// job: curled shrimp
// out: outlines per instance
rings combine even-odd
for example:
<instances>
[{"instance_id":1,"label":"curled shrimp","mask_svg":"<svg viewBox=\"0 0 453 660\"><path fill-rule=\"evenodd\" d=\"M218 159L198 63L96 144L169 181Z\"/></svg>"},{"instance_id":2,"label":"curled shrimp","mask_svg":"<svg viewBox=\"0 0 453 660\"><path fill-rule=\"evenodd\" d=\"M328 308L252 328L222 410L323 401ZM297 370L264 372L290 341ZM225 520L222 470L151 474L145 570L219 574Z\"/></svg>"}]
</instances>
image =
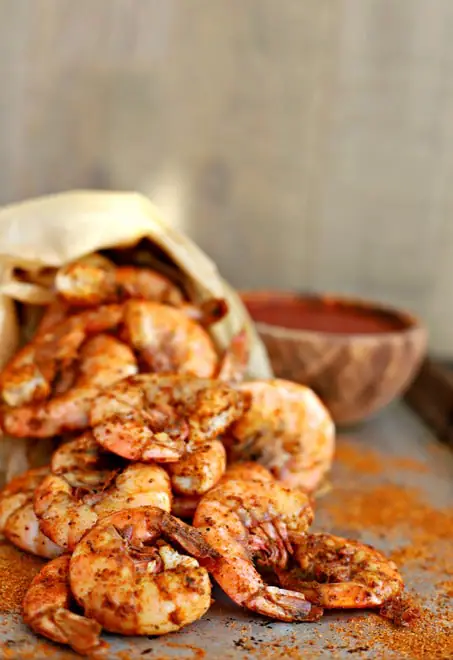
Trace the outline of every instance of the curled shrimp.
<instances>
[{"instance_id":1,"label":"curled shrimp","mask_svg":"<svg viewBox=\"0 0 453 660\"><path fill-rule=\"evenodd\" d=\"M367 608L379 606L398 595L403 589L403 581L395 564L372 547L359 542L323 533L311 533L294 544L297 567L289 571L276 570L282 586L299 591L311 602L325 608Z\"/></svg>"},{"instance_id":2,"label":"curled shrimp","mask_svg":"<svg viewBox=\"0 0 453 660\"><path fill-rule=\"evenodd\" d=\"M69 645L77 652L83 655L101 651L105 648L104 643L100 641L101 627L97 622L75 613L71 611L72 599L69 584L69 555L54 559L46 564L34 578L25 596L23 603L23 616L25 623L37 633L59 643Z\"/></svg>"},{"instance_id":3,"label":"curled shrimp","mask_svg":"<svg viewBox=\"0 0 453 660\"><path fill-rule=\"evenodd\" d=\"M312 604L300 593L267 585L253 563L263 568L286 567L292 551L291 540L302 537L314 517L307 495L300 491L291 491L272 481L227 479L202 497L195 513L193 524L202 532L205 539L222 556L211 568L212 575L226 593L238 604L264 615L284 621L315 620L321 616L322 610Z\"/></svg>"},{"instance_id":4,"label":"curled shrimp","mask_svg":"<svg viewBox=\"0 0 453 660\"><path fill-rule=\"evenodd\" d=\"M166 462L175 462L183 458L190 452L213 440L243 414L248 402L248 396L218 381L198 378L187 374L154 375L142 374L121 381L108 390L101 393L93 403L90 420L96 440L105 448L130 460Z\"/></svg>"},{"instance_id":5,"label":"curled shrimp","mask_svg":"<svg viewBox=\"0 0 453 660\"><path fill-rule=\"evenodd\" d=\"M249 344L246 330L244 328L234 336L219 363L216 377L220 380L232 383L237 383L242 381L246 372L249 358Z\"/></svg>"},{"instance_id":6,"label":"curled shrimp","mask_svg":"<svg viewBox=\"0 0 453 660\"><path fill-rule=\"evenodd\" d=\"M125 305L124 328L124 335L127 341L138 353L142 362L149 371L156 372L170 372L189 373L202 377L210 377L214 375L218 362L218 357L212 339L205 329L197 322L190 318L184 310L153 302L132 300Z\"/></svg>"},{"instance_id":7,"label":"curled shrimp","mask_svg":"<svg viewBox=\"0 0 453 660\"><path fill-rule=\"evenodd\" d=\"M137 463L120 466L116 456L106 456L89 432L82 436L61 446L55 453L52 459L53 474L48 475L36 489L34 497L34 509L43 533L60 546L72 551L85 532L92 528L99 519L117 511L144 505L157 506L169 512L171 508L171 491L169 478L165 470L154 464ZM86 468L85 474L79 463L80 457Z\"/></svg>"},{"instance_id":8,"label":"curled shrimp","mask_svg":"<svg viewBox=\"0 0 453 660\"><path fill-rule=\"evenodd\" d=\"M276 379L239 383L236 388L251 395L251 407L229 430L225 441L231 460L255 460L267 467L275 477L290 487L300 487L310 492L314 491L331 467L333 461L335 438L334 424L327 410L312 390L308 388L289 381Z\"/></svg>"},{"instance_id":9,"label":"curled shrimp","mask_svg":"<svg viewBox=\"0 0 453 660\"><path fill-rule=\"evenodd\" d=\"M241 480L260 481L265 482L274 481L272 474L263 466L254 462L231 463L227 468L224 474L220 478L217 483L221 484L228 480ZM186 520L192 520L202 495L180 495L176 494L173 498L172 505L172 514Z\"/></svg>"},{"instance_id":10,"label":"curled shrimp","mask_svg":"<svg viewBox=\"0 0 453 660\"><path fill-rule=\"evenodd\" d=\"M130 266L115 267L111 262L99 263L79 260L59 268L55 277L55 289L61 297L72 305L93 306L109 302L120 302L129 298L136 298L168 303L178 305L184 301L183 292L165 276L149 268Z\"/></svg>"},{"instance_id":11,"label":"curled shrimp","mask_svg":"<svg viewBox=\"0 0 453 660\"><path fill-rule=\"evenodd\" d=\"M127 345L115 338L108 335L101 334L87 340L81 349L78 370L78 375L73 387L63 394L54 397L47 402L6 409L3 414L3 427L8 434L17 437L28 437L43 438L55 436L67 431L82 430L89 426L89 414L93 401L102 389L126 377L137 373L138 369L134 353ZM71 371L67 375L71 380L76 375Z\"/></svg>"},{"instance_id":12,"label":"curled shrimp","mask_svg":"<svg viewBox=\"0 0 453 660\"><path fill-rule=\"evenodd\" d=\"M0 492L0 532L14 545L30 553L46 558L56 557L63 552L62 548L54 543L40 531L39 524L33 509L33 496L35 490L47 475L50 470L46 467L29 470L11 480Z\"/></svg>"},{"instance_id":13,"label":"curled shrimp","mask_svg":"<svg viewBox=\"0 0 453 660\"><path fill-rule=\"evenodd\" d=\"M226 468L226 454L225 449L221 441L216 438L200 446L196 445L192 447L189 442L186 446L187 453L182 459L174 463L169 463L167 469L170 477L173 490L178 494L191 496L205 493L217 483L224 473Z\"/></svg>"},{"instance_id":14,"label":"curled shrimp","mask_svg":"<svg viewBox=\"0 0 453 660\"><path fill-rule=\"evenodd\" d=\"M37 336L17 353L6 365L0 377L0 393L3 400L8 406L21 406L32 402L45 400L51 396L62 372L72 366L84 341L91 335L117 327L122 320L124 311L122 305L107 305L95 310L87 310L79 314L70 316L59 323L39 332Z\"/></svg>"},{"instance_id":15,"label":"curled shrimp","mask_svg":"<svg viewBox=\"0 0 453 660\"><path fill-rule=\"evenodd\" d=\"M87 533L76 547L70 561L70 581L73 594L87 616L94 618L108 631L130 635L159 635L178 630L200 618L209 608L211 600L211 586L209 576L205 566L209 567L217 557L217 553L208 546L199 532L160 509L153 507L141 507L115 513L100 521L91 531ZM174 543L190 556L181 553L173 547Z\"/></svg>"}]
</instances>

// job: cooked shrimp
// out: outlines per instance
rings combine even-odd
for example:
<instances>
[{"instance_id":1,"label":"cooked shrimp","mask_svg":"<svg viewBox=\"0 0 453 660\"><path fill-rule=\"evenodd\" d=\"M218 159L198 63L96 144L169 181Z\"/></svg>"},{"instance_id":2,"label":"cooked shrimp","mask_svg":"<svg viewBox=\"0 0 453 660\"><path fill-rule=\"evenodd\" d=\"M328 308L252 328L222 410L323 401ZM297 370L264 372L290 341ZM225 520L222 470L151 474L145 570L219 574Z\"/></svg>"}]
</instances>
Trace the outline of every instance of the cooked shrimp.
<instances>
[{"instance_id":1,"label":"cooked shrimp","mask_svg":"<svg viewBox=\"0 0 453 660\"><path fill-rule=\"evenodd\" d=\"M82 430L88 427L90 410L101 389L129 376L137 373L138 368L134 354L128 346L111 336L102 334L89 339L83 346L80 352L79 374L73 388L63 394L54 397L47 402L6 409L3 415L3 427L8 434L17 437L28 437L43 438L55 436L67 431Z\"/></svg>"},{"instance_id":2,"label":"cooked shrimp","mask_svg":"<svg viewBox=\"0 0 453 660\"><path fill-rule=\"evenodd\" d=\"M277 482L252 480L244 481L227 479L202 497L195 513L193 524L202 531L204 538L222 556L211 569L211 573L222 588L236 603L267 616L285 621L306 620L315 620L322 614L322 610L311 605L302 594L266 585L263 579L254 566L254 560L261 567L286 567L292 550L290 540L302 538L312 520L313 513L306 495L300 491L292 491L281 486Z\"/></svg>"},{"instance_id":3,"label":"cooked shrimp","mask_svg":"<svg viewBox=\"0 0 453 660\"><path fill-rule=\"evenodd\" d=\"M395 564L372 547L359 542L323 533L312 533L297 541L294 546L298 567L289 571L278 570L279 579L282 586L299 591L311 602L325 608L366 608L379 606L401 592L403 588L403 581Z\"/></svg>"},{"instance_id":4,"label":"cooked shrimp","mask_svg":"<svg viewBox=\"0 0 453 660\"><path fill-rule=\"evenodd\" d=\"M155 375L148 374L131 377L118 383L108 390L101 393L93 403L90 420L96 440L108 450L131 460L166 462L176 462L195 449L214 439L243 414L248 402L247 395L217 381L198 378L187 374Z\"/></svg>"},{"instance_id":5,"label":"cooked shrimp","mask_svg":"<svg viewBox=\"0 0 453 660\"><path fill-rule=\"evenodd\" d=\"M47 475L50 470L46 467L32 469L13 479L0 492L0 532L13 544L23 550L45 558L52 558L61 554L63 550L46 537L40 530L38 522L33 509L33 495L36 488Z\"/></svg>"},{"instance_id":6,"label":"cooked shrimp","mask_svg":"<svg viewBox=\"0 0 453 660\"><path fill-rule=\"evenodd\" d=\"M172 502L172 506L171 513L175 516L184 520L191 521L195 513L197 507L200 501L201 497L200 495L185 496L181 495L174 495Z\"/></svg>"},{"instance_id":7,"label":"cooked shrimp","mask_svg":"<svg viewBox=\"0 0 453 660\"><path fill-rule=\"evenodd\" d=\"M103 265L78 261L62 267L58 271L55 278L55 287L59 295L72 305L93 306L108 302L120 302L129 298L134 298L169 303L177 305L182 303L184 299L181 290L166 277L149 268L131 267L126 266L116 267L112 264Z\"/></svg>"},{"instance_id":8,"label":"cooked shrimp","mask_svg":"<svg viewBox=\"0 0 453 660\"><path fill-rule=\"evenodd\" d=\"M237 462L229 464L220 482L223 483L228 480L273 482L274 478L270 471L259 463L251 461L245 461L243 462Z\"/></svg>"},{"instance_id":9,"label":"cooked shrimp","mask_svg":"<svg viewBox=\"0 0 453 660\"><path fill-rule=\"evenodd\" d=\"M228 480L246 480L267 482L274 481L272 474L263 466L254 462L231 463L217 483L221 484ZM172 508L172 514L186 520L192 520L202 495L176 495L173 497Z\"/></svg>"},{"instance_id":10,"label":"cooked shrimp","mask_svg":"<svg viewBox=\"0 0 453 660\"><path fill-rule=\"evenodd\" d=\"M86 615L95 619L107 630L128 635L159 635L178 630L200 618L209 608L211 600L211 586L208 573L204 566L210 567L219 555L208 546L199 532L160 509L153 507L141 507L115 513L100 521L76 546L70 562L70 584L75 597L84 610ZM172 547L173 542L193 557L182 554Z\"/></svg>"},{"instance_id":11,"label":"cooked shrimp","mask_svg":"<svg viewBox=\"0 0 453 660\"><path fill-rule=\"evenodd\" d=\"M241 419L231 427L225 439L226 446L232 460L255 460L268 468L276 478L291 487L301 487L310 492L316 488L331 466L333 460L335 436L334 425L327 410L315 394L309 388L284 380L275 380L245 382L237 385L238 390L251 394L252 403L249 409Z\"/></svg>"},{"instance_id":12,"label":"cooked shrimp","mask_svg":"<svg viewBox=\"0 0 453 660\"><path fill-rule=\"evenodd\" d=\"M107 305L95 310L87 310L79 314L70 316L61 322L48 327L46 331L42 331L29 343L20 350L7 364L0 377L0 391L3 401L10 406L19 406L36 401L41 401L51 396L54 386L62 372L73 365L82 344L90 335L116 328L123 318L124 308L120 305Z\"/></svg>"},{"instance_id":13,"label":"cooked shrimp","mask_svg":"<svg viewBox=\"0 0 453 660\"><path fill-rule=\"evenodd\" d=\"M167 468L170 476L173 490L177 493L184 495L199 495L205 493L217 483L224 473L226 468L226 454L225 449L221 441L215 439L200 446L197 445L193 446L188 442L187 449L187 453L180 461L173 463L169 463Z\"/></svg>"},{"instance_id":14,"label":"cooked shrimp","mask_svg":"<svg viewBox=\"0 0 453 660\"><path fill-rule=\"evenodd\" d=\"M249 346L247 333L245 328L233 337L229 346L225 352L218 366L217 377L218 379L226 382L235 383L243 380L247 368L249 357Z\"/></svg>"},{"instance_id":15,"label":"cooked shrimp","mask_svg":"<svg viewBox=\"0 0 453 660\"><path fill-rule=\"evenodd\" d=\"M23 616L25 623L31 627L35 632L56 642L69 645L77 652L83 655L101 651L105 648L105 644L99 640L102 628L99 623L71 611L72 599L69 584L69 565L70 557L66 555L52 560L43 567L33 580L25 596L23 603Z\"/></svg>"},{"instance_id":16,"label":"cooked shrimp","mask_svg":"<svg viewBox=\"0 0 453 660\"><path fill-rule=\"evenodd\" d=\"M212 377L215 371L219 360L211 338L205 329L198 323L189 318L184 310L152 302L132 300L125 305L124 331L127 342L138 352L142 361L151 372L168 372L189 373L202 377Z\"/></svg>"},{"instance_id":17,"label":"cooked shrimp","mask_svg":"<svg viewBox=\"0 0 453 660\"><path fill-rule=\"evenodd\" d=\"M146 505L157 506L169 512L171 508L171 490L169 478L165 470L154 464L135 463L127 466L118 466L118 459L114 455L108 472L109 457L96 442L90 433L86 433L82 437L67 443L58 449L52 461L52 468L59 470L59 474L49 474L36 489L34 497L34 507L42 532L61 547L72 550L86 531L92 528L100 518L120 510ZM84 452L86 454L84 462L88 467L86 475L76 461ZM97 481L95 466L99 468Z\"/></svg>"}]
</instances>

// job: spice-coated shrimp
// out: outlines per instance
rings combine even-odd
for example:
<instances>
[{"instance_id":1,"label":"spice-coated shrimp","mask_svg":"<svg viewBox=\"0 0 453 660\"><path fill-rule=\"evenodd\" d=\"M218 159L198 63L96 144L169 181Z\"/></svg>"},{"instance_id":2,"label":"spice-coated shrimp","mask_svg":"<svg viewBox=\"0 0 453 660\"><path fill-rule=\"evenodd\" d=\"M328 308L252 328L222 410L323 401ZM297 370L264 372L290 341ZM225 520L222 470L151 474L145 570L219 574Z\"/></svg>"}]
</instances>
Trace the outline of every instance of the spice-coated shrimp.
<instances>
[{"instance_id":1,"label":"spice-coated shrimp","mask_svg":"<svg viewBox=\"0 0 453 660\"><path fill-rule=\"evenodd\" d=\"M275 379L240 383L236 386L239 390L250 394L252 401L249 410L229 430L225 439L226 446L232 460L255 460L267 467L275 477L290 487L301 487L310 492L314 491L331 466L334 454L335 432L333 422L327 410L311 389L288 381Z\"/></svg>"},{"instance_id":2,"label":"spice-coated shrimp","mask_svg":"<svg viewBox=\"0 0 453 660\"><path fill-rule=\"evenodd\" d=\"M70 645L77 653L90 655L104 650L104 643L100 641L101 627L98 622L71 611L72 599L69 584L69 556L66 555L55 559L46 564L34 578L25 596L23 603L23 616L25 623L31 627L35 632L56 642Z\"/></svg>"},{"instance_id":3,"label":"spice-coated shrimp","mask_svg":"<svg viewBox=\"0 0 453 660\"><path fill-rule=\"evenodd\" d=\"M132 300L125 305L124 328L124 336L126 340L138 353L142 362L150 372L168 372L189 373L202 377L210 377L214 375L218 362L218 357L212 339L204 328L197 322L188 317L184 310L152 302Z\"/></svg>"},{"instance_id":4,"label":"spice-coated shrimp","mask_svg":"<svg viewBox=\"0 0 453 660\"><path fill-rule=\"evenodd\" d=\"M313 514L308 498L303 492L286 489L276 482L268 481L227 479L202 497L195 513L193 525L201 530L206 540L222 556L210 570L215 579L226 593L238 604L267 616L285 621L314 620L321 616L322 610L308 602L302 594L266 585L263 579L254 566L254 562L265 568L286 567L292 550L290 541L303 536L312 520Z\"/></svg>"},{"instance_id":5,"label":"spice-coated shrimp","mask_svg":"<svg viewBox=\"0 0 453 660\"><path fill-rule=\"evenodd\" d=\"M3 427L8 434L17 437L33 437L40 438L51 437L70 430L84 430L88 425L90 408L100 390L126 377L137 373L138 368L134 354L127 345L115 338L108 335L101 334L87 340L80 352L78 375L73 388L63 394L54 397L47 402L6 409L3 414Z\"/></svg>"},{"instance_id":6,"label":"spice-coated shrimp","mask_svg":"<svg viewBox=\"0 0 453 660\"><path fill-rule=\"evenodd\" d=\"M171 490L169 477L164 469L154 464L135 463L128 465L118 466L118 460L114 460L109 475L107 470L109 459L89 432L80 437L61 446L56 452L52 460L52 470L57 473L48 475L36 489L34 497L34 508L42 531L52 540L64 549L73 550L85 532L92 528L98 520L114 512L145 505L157 506L166 511L171 510ZM85 465L90 464L84 476L77 462L83 452L87 455L83 458ZM99 469L96 481L96 463Z\"/></svg>"},{"instance_id":7,"label":"spice-coated shrimp","mask_svg":"<svg viewBox=\"0 0 453 660\"><path fill-rule=\"evenodd\" d=\"M33 495L36 488L50 472L46 466L29 470L11 480L0 492L0 532L13 544L23 550L45 558L54 558L63 552L62 548L55 544L40 531L39 524L33 509Z\"/></svg>"},{"instance_id":8,"label":"spice-coated shrimp","mask_svg":"<svg viewBox=\"0 0 453 660\"><path fill-rule=\"evenodd\" d=\"M125 266L115 267L112 263L99 264L83 261L77 261L59 268L55 277L55 288L58 294L66 301L75 306L94 306L111 302L120 302L129 298L135 298L168 303L176 305L181 304L184 298L180 289L176 286L165 276L151 269L132 266Z\"/></svg>"},{"instance_id":9,"label":"spice-coated shrimp","mask_svg":"<svg viewBox=\"0 0 453 660\"><path fill-rule=\"evenodd\" d=\"M359 542L323 533L312 533L294 543L295 556L298 566L290 571L278 570L279 579L282 586L299 591L304 594L309 601L324 608L366 608L379 606L401 592L403 588L403 581L395 564L372 547Z\"/></svg>"},{"instance_id":10,"label":"spice-coated shrimp","mask_svg":"<svg viewBox=\"0 0 453 660\"><path fill-rule=\"evenodd\" d=\"M124 311L122 305L106 305L95 310L88 310L71 316L39 333L34 339L20 350L7 364L0 377L0 391L3 401L10 406L19 406L36 401L41 401L51 396L61 374L71 367L77 358L80 347L89 336L117 327L123 317Z\"/></svg>"},{"instance_id":11,"label":"spice-coated shrimp","mask_svg":"<svg viewBox=\"0 0 453 660\"><path fill-rule=\"evenodd\" d=\"M70 584L75 597L87 616L94 618L107 630L128 635L158 635L177 630L200 618L209 608L211 600L211 586L209 576L205 566L209 567L217 558L217 553L208 546L199 532L160 509L153 507L140 507L119 512L105 518L86 534L75 549L70 562ZM184 554L173 548L173 543L191 555Z\"/></svg>"},{"instance_id":12,"label":"spice-coated shrimp","mask_svg":"<svg viewBox=\"0 0 453 660\"><path fill-rule=\"evenodd\" d=\"M226 470L217 483L221 484L228 480L241 480L260 481L265 482L274 481L272 474L263 466L254 462L244 462L240 463L233 463L228 466ZM185 520L192 520L198 505L201 499L202 495L180 495L176 494L173 498L172 505L172 514ZM169 468L173 465L169 463Z\"/></svg>"},{"instance_id":13,"label":"spice-coated shrimp","mask_svg":"<svg viewBox=\"0 0 453 660\"><path fill-rule=\"evenodd\" d=\"M145 374L132 377L122 381L100 394L93 403L90 419L95 439L108 450L131 460L166 462L176 462L197 448L216 438L245 411L248 401L247 395L221 382L182 374L159 375Z\"/></svg>"},{"instance_id":14,"label":"spice-coated shrimp","mask_svg":"<svg viewBox=\"0 0 453 660\"><path fill-rule=\"evenodd\" d=\"M246 330L244 328L234 336L229 346L226 350L219 364L216 377L220 380L231 383L242 382L247 368L249 357L249 341Z\"/></svg>"},{"instance_id":15,"label":"spice-coated shrimp","mask_svg":"<svg viewBox=\"0 0 453 660\"><path fill-rule=\"evenodd\" d=\"M200 495L206 492L216 484L225 472L226 466L226 454L224 446L220 440L214 439L199 446L195 445L192 451L189 443L186 447L190 449L183 458L177 462L168 464L167 468L170 476L173 490L180 495Z\"/></svg>"}]
</instances>

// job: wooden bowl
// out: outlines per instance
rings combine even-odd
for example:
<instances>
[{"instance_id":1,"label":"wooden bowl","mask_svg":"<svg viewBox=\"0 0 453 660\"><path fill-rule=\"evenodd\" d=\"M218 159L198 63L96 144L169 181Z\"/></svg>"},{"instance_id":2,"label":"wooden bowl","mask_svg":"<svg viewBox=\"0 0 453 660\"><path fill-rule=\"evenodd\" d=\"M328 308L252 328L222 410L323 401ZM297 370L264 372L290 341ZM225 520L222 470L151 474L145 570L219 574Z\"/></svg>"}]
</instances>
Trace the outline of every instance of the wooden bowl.
<instances>
[{"instance_id":1,"label":"wooden bowl","mask_svg":"<svg viewBox=\"0 0 453 660\"><path fill-rule=\"evenodd\" d=\"M427 333L424 327L408 313L369 302L332 296L327 297L298 295L294 293L261 291L241 292L242 298L266 346L276 376L308 385L317 393L327 406L336 422L342 424L358 422L385 406L408 387L416 374L426 351Z\"/></svg>"}]
</instances>

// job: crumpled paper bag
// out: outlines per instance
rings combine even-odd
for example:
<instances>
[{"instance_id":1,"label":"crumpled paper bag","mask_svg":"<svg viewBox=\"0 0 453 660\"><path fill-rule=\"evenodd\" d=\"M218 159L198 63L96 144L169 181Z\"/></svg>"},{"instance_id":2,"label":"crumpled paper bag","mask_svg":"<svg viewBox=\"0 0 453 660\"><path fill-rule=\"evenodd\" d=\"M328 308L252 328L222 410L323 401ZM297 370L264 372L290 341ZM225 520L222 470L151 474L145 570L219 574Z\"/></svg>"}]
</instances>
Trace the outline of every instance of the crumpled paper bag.
<instances>
[{"instance_id":1,"label":"crumpled paper bag","mask_svg":"<svg viewBox=\"0 0 453 660\"><path fill-rule=\"evenodd\" d=\"M73 191L38 198L0 208L0 366L6 363L21 341L21 331L16 316L14 301L35 305L42 305L52 301L53 293L45 277L39 277L43 269L54 269L83 256L103 249L131 247L146 238L169 258L171 266L165 258L160 269L165 275L170 270L179 279L190 299L198 303L213 297L227 299L229 312L225 319L210 328L210 332L220 353L227 348L233 336L245 326L249 337L250 357L247 372L247 378L268 378L272 376L272 370L264 347L245 308L236 292L222 279L215 265L196 244L183 234L165 223L158 211L148 198L137 193L97 191ZM37 460L24 457L24 450L30 452L30 445L18 439L3 439L3 461L8 477ZM47 279L51 281L52 271L46 271ZM47 456L44 450L42 460Z\"/></svg>"}]
</instances>

